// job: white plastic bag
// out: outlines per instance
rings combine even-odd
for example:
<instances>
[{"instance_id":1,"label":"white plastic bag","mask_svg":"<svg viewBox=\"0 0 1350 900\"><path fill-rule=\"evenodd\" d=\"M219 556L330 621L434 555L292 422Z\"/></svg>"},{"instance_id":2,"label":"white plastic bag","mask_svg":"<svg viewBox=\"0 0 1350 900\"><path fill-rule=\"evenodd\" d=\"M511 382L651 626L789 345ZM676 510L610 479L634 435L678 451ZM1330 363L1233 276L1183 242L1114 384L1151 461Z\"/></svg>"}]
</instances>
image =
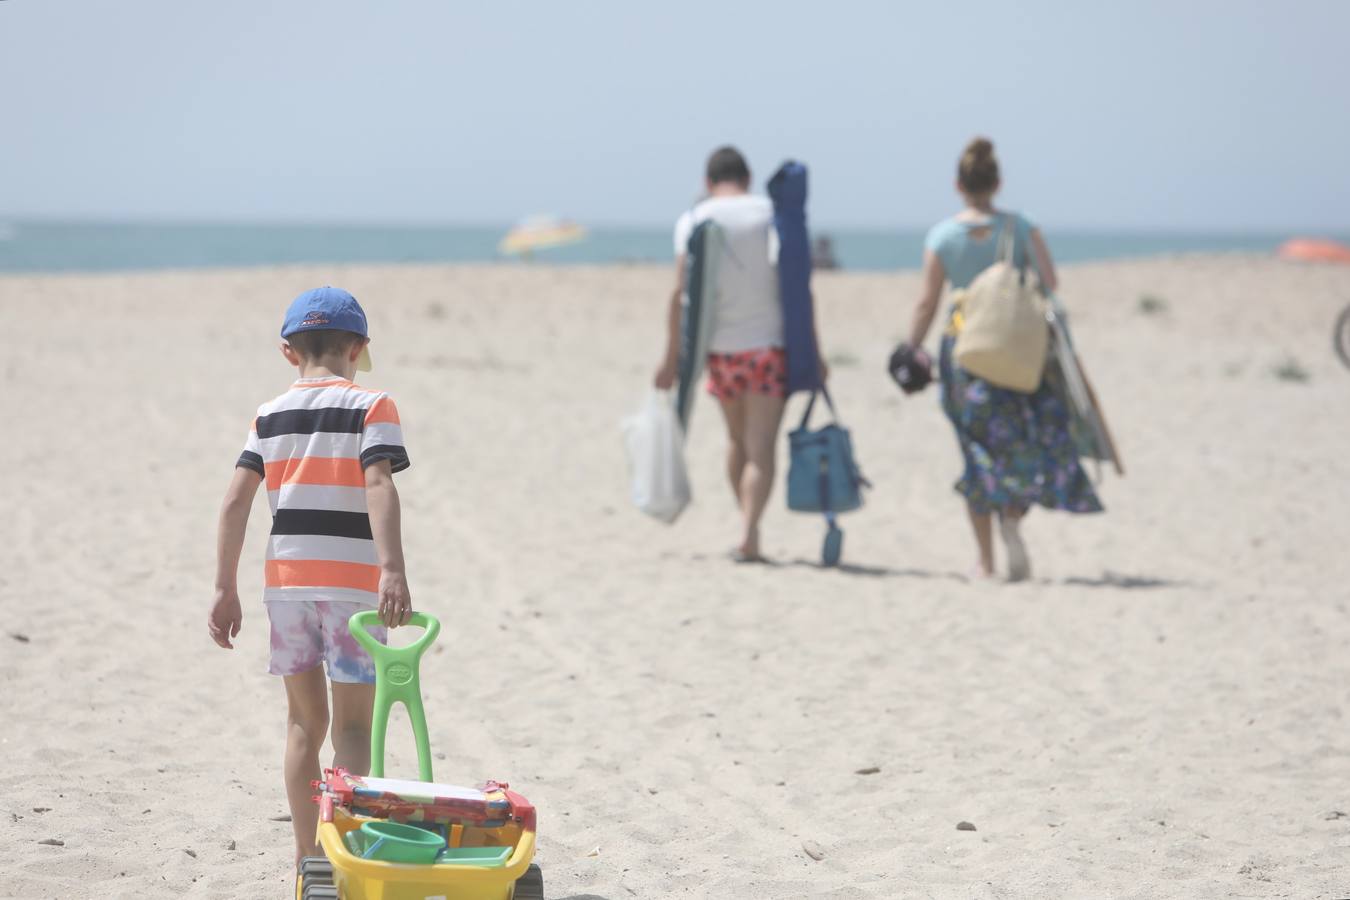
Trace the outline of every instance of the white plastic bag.
<instances>
[{"instance_id":1,"label":"white plastic bag","mask_svg":"<svg viewBox=\"0 0 1350 900\"><path fill-rule=\"evenodd\" d=\"M683 434L669 391L652 390L638 413L624 419L621 425L628 455L632 502L643 512L667 523L673 523L690 501L691 495L683 453Z\"/></svg>"}]
</instances>

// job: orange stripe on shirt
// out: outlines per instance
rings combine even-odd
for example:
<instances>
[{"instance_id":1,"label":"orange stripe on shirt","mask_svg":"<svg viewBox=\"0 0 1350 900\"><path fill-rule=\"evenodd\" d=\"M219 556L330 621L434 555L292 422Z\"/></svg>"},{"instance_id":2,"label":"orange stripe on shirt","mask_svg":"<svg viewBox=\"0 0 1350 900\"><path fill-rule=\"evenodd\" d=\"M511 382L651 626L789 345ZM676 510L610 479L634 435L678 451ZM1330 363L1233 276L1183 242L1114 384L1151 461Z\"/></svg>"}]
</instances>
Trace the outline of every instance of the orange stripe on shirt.
<instances>
[{"instance_id":1,"label":"orange stripe on shirt","mask_svg":"<svg viewBox=\"0 0 1350 900\"><path fill-rule=\"evenodd\" d=\"M317 587L340 588L378 592L380 571L378 566L348 562L316 560L268 560L265 566L265 586L270 587Z\"/></svg>"},{"instance_id":2,"label":"orange stripe on shirt","mask_svg":"<svg viewBox=\"0 0 1350 900\"><path fill-rule=\"evenodd\" d=\"M266 480L269 491L279 490L281 486L291 484L310 484L349 487L365 487L365 475L357 458L299 457L265 463Z\"/></svg>"},{"instance_id":3,"label":"orange stripe on shirt","mask_svg":"<svg viewBox=\"0 0 1350 900\"><path fill-rule=\"evenodd\" d=\"M376 400L367 411L364 421L366 425L378 423L385 423L400 424L399 414L393 401L386 395Z\"/></svg>"}]
</instances>

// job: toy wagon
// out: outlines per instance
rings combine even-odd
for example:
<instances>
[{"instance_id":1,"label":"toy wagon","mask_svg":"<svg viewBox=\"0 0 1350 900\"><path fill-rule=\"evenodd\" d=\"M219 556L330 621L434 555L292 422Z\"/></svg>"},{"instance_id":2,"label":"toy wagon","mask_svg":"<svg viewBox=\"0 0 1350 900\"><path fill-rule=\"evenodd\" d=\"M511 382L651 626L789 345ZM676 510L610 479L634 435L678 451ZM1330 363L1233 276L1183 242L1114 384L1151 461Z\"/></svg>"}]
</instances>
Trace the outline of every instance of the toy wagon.
<instances>
[{"instance_id":1,"label":"toy wagon","mask_svg":"<svg viewBox=\"0 0 1350 900\"><path fill-rule=\"evenodd\" d=\"M341 768L324 770L324 780L315 783L320 811L317 839L324 855L302 859L296 885L296 900L543 900L542 872L532 861L535 849L536 814L533 806L507 784L490 781L476 789L433 783L428 739L418 680L419 658L439 633L439 621L424 613L413 613L409 623L426 629L417 641L403 649L381 646L366 629L379 621L374 610L354 614L349 624L352 633L370 652L376 664L376 692L372 729L371 776L356 776ZM418 755L419 781L383 778L384 742L390 708L396 702L404 702L412 722Z\"/></svg>"}]
</instances>

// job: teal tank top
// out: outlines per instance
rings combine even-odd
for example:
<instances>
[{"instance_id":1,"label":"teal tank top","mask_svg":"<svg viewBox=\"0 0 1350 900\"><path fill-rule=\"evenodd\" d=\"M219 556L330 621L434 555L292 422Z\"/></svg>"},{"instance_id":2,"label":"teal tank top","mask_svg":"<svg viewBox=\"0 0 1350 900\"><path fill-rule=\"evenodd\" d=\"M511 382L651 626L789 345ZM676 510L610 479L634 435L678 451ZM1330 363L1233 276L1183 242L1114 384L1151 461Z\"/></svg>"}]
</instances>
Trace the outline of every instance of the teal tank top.
<instances>
[{"instance_id":1,"label":"teal tank top","mask_svg":"<svg viewBox=\"0 0 1350 900\"><path fill-rule=\"evenodd\" d=\"M999 213L990 219L968 222L947 219L932 227L926 237L925 248L934 252L942 263L946 278L955 289L967 287L977 276L995 261L999 239L1005 227L1014 226L1014 266L1025 266L1030 245L1030 233L1034 226L1026 217L1018 213ZM992 226L991 231L982 241L973 239L970 232Z\"/></svg>"}]
</instances>

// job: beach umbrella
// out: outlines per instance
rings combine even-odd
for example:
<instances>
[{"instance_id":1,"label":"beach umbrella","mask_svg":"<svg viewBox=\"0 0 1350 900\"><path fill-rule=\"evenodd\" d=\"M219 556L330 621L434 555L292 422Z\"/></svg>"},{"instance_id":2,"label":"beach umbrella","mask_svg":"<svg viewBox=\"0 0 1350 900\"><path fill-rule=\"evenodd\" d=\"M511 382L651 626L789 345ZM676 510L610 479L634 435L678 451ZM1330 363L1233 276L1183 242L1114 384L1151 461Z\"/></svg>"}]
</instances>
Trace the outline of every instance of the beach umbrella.
<instances>
[{"instance_id":1,"label":"beach umbrella","mask_svg":"<svg viewBox=\"0 0 1350 900\"><path fill-rule=\"evenodd\" d=\"M528 256L537 250L579 242L588 235L585 227L573 221L552 216L530 216L509 230L498 244L498 252L502 254Z\"/></svg>"},{"instance_id":2,"label":"beach umbrella","mask_svg":"<svg viewBox=\"0 0 1350 900\"><path fill-rule=\"evenodd\" d=\"M1286 241L1276 252L1280 258L1291 260L1323 262L1350 263L1350 246L1333 240L1310 238L1296 238Z\"/></svg>"}]
</instances>

